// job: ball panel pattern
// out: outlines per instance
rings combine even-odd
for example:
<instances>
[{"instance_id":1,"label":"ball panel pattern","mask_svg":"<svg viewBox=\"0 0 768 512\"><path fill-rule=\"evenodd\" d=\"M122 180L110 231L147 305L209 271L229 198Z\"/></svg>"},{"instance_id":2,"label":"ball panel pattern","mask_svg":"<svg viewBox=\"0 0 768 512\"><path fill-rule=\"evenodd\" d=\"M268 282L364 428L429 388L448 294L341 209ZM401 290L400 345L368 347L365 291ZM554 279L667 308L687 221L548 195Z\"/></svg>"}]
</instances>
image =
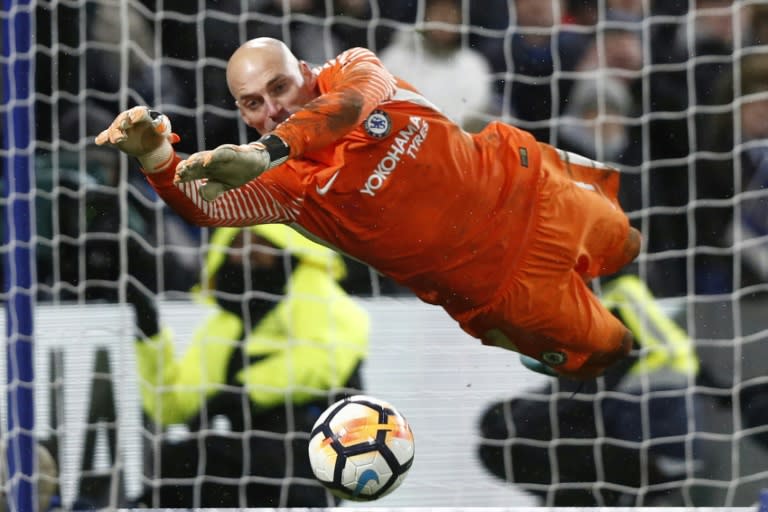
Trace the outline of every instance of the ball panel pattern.
<instances>
[{"instance_id":1,"label":"ball panel pattern","mask_svg":"<svg viewBox=\"0 0 768 512\"><path fill-rule=\"evenodd\" d=\"M312 430L309 448L309 456L315 476L336 495L349 500L368 501L380 498L397 488L402 482L414 460L414 438L411 428L403 416L390 403L365 395L356 395L339 401L329 407L319 418Z\"/></svg>"}]
</instances>

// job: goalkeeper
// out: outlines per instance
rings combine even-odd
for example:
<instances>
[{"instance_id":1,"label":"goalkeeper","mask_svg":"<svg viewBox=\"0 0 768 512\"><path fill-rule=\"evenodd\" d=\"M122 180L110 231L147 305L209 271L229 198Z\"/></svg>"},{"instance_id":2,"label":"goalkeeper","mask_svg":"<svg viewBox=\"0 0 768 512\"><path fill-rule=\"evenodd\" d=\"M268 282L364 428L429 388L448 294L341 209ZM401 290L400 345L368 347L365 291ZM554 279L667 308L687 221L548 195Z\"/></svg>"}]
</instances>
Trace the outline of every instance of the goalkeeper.
<instances>
[{"instance_id":1,"label":"goalkeeper","mask_svg":"<svg viewBox=\"0 0 768 512\"><path fill-rule=\"evenodd\" d=\"M410 289L425 302L442 306L466 332L488 344L516 351L535 359L546 369L574 378L593 378L629 352L633 342L631 333L602 305L589 288L589 279L617 272L639 254L641 238L617 203L619 172L600 163L537 142L528 132L494 121L478 134L466 133L407 83L391 75L371 51L354 47L316 69L297 59L281 41L259 37L238 48L227 63L227 82L243 120L263 136L247 145L224 145L194 154L184 161L173 151L174 136L167 117L139 106L122 113L95 139L98 144L109 144L137 158L152 185L171 207L193 224L213 226L245 226L266 223L287 223L370 265Z\"/></svg>"},{"instance_id":2,"label":"goalkeeper","mask_svg":"<svg viewBox=\"0 0 768 512\"><path fill-rule=\"evenodd\" d=\"M177 359L170 333L161 327L153 301L135 287L129 288L129 299L135 306L141 335L135 346L140 380L140 392L144 414L163 432L148 466L159 470L139 501L146 506L168 508L231 507L323 507L339 503L314 479L307 455L309 431L323 410L336 399L361 391L360 366L367 352L369 321L367 313L344 292L337 281L344 276L345 266L340 256L282 225L260 225L247 230L223 227L214 232L206 261L207 286L201 286L201 296L206 298L208 289L215 300L211 314L202 320L185 352ZM184 425L196 435L173 437L170 425Z\"/></svg>"}]
</instances>

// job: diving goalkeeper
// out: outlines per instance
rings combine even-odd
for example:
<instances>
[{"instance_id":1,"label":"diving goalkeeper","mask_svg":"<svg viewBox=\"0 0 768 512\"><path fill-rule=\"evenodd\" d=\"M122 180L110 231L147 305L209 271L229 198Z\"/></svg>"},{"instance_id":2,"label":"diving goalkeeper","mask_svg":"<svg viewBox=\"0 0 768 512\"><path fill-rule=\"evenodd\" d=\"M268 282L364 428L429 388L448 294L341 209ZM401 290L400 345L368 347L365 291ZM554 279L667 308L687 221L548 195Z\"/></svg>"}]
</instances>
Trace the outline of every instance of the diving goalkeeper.
<instances>
[{"instance_id":1,"label":"diving goalkeeper","mask_svg":"<svg viewBox=\"0 0 768 512\"><path fill-rule=\"evenodd\" d=\"M530 133L496 121L477 134L466 133L405 81L392 76L370 50L350 49L316 69L297 59L281 41L257 37L235 50L227 65L227 83L244 122L262 135L258 141L243 145L228 144L181 159L171 145L178 140L167 117L141 106L124 111L96 139L97 144L113 146L137 158L150 183L170 206L189 221L201 226L246 226L264 223L286 223L369 265L412 290L423 301L441 306L466 332L487 344L517 351L538 361L547 371L579 379L593 378L632 349L632 334L600 302L587 285L591 278L615 273L637 256L642 241L617 202L619 175L615 169L536 141Z\"/></svg>"}]
</instances>

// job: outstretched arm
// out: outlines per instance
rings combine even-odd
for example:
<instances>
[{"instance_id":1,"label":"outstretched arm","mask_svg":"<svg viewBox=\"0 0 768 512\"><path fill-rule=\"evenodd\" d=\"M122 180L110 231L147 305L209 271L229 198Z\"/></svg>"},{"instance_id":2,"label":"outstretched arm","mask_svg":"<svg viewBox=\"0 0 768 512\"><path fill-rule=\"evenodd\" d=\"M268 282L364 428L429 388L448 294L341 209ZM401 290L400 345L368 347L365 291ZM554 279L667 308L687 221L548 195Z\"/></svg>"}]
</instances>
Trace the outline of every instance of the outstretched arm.
<instances>
[{"instance_id":1,"label":"outstretched arm","mask_svg":"<svg viewBox=\"0 0 768 512\"><path fill-rule=\"evenodd\" d=\"M246 226L261 223L292 222L298 213L291 208L291 202L278 191L271 188L260 181L253 181L220 201L209 203L210 198L220 193L220 182L206 182L174 183L177 165L181 160L171 145L178 141L178 136L172 133L170 120L166 116L142 106L137 106L120 113L110 125L96 137L96 144L114 147L138 160L149 182L167 204L187 221L198 226ZM244 165L250 173L247 158Z\"/></svg>"}]
</instances>

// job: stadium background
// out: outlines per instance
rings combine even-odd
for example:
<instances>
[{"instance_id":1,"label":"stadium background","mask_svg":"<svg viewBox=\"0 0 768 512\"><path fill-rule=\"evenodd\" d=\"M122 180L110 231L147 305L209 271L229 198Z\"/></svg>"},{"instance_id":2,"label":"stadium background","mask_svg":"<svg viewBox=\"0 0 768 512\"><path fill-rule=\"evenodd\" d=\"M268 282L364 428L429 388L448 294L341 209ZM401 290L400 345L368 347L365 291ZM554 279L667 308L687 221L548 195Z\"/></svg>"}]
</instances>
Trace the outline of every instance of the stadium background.
<instances>
[{"instance_id":1,"label":"stadium background","mask_svg":"<svg viewBox=\"0 0 768 512\"><path fill-rule=\"evenodd\" d=\"M131 310L125 307L125 280L129 274L149 284L170 308L169 320L181 333L188 322L189 287L195 283L207 234L184 225L149 193L130 161L92 146L93 136L122 108L147 103L169 115L182 138L179 151L189 152L255 137L238 120L222 79L226 58L241 41L258 34L285 38L301 57L318 64L347 45L360 44L381 52L395 44L398 36L437 27L460 35L460 48L477 50L488 60L490 99L483 108L464 113L468 130L494 118L512 122L559 146L567 140L561 128L589 124L568 107L579 98L570 95L577 81L626 82L630 100L612 88L596 88L596 120L625 125L628 145L614 154L606 133L593 149L598 157L618 164L624 173L623 199L633 223L641 228L648 242L634 269L693 338L703 369L689 384L685 396L701 400L706 412L690 422L685 442L699 445L703 460L686 460L684 475L675 485L686 490L673 499L687 506L740 506L753 504L768 477L764 447L765 425L741 413L768 383L764 368L766 223L754 222L764 211L762 168L748 174L742 159L763 149L764 137L749 137L738 125L743 97L765 98L765 89L739 89L749 77L736 63L765 54L766 1L605 0L561 2L551 25L537 23L535 2L508 0L459 1L460 24L430 24L425 18L426 0L359 1L92 1L4 3L4 100L13 86L13 64L30 59L31 145L15 147L9 114L19 103L3 103L3 190L10 190L11 163L20 153L33 155L32 201L34 206L36 297L37 432L42 439L69 438L57 446L64 500L74 500L85 475L80 467L84 428L90 420L86 404L63 403L63 422L52 429L48 380L56 356L64 359L65 376L51 386L69 396L87 395L90 383L71 376L96 369L95 348L105 346L111 363L123 371L130 366ZM519 485L502 483L479 467L476 457L478 415L493 401L522 395L542 384L542 378L524 371L513 356L505 359L467 339L434 310L415 304L404 292L361 266L354 266L350 287L374 313L373 353L366 369L371 392L398 404L415 424L418 462L402 489L380 505L509 506L539 503ZM94 482L110 482L107 503L114 507L125 486L118 476L123 471L129 485L140 463L141 446L128 444L116 461L106 454L99 424L95 437ZM33 39L30 53L15 52L11 30L24 13L31 13ZM137 417L135 398L116 390L114 421ZM567 51L579 40L583 50L597 40L593 62L584 63ZM732 122L731 145L719 146L717 127L723 116ZM707 182L721 162L732 162L732 180ZM130 257L137 243L149 247L150 269ZM539 43L530 55L515 53L519 36ZM704 43L693 27L717 19L725 23L709 25ZM640 45L618 56L610 52L633 39ZM4 259L19 245L10 238L3 246ZM92 254L107 254L106 265L88 259ZM13 290L3 289L2 301L11 303ZM735 77L726 91L718 77ZM766 68L758 65L757 74L767 84ZM140 435L139 420L126 429ZM3 196L3 208L10 208L14 199ZM521 24L527 11L533 24ZM68 369L67 360L83 365Z\"/></svg>"}]
</instances>

